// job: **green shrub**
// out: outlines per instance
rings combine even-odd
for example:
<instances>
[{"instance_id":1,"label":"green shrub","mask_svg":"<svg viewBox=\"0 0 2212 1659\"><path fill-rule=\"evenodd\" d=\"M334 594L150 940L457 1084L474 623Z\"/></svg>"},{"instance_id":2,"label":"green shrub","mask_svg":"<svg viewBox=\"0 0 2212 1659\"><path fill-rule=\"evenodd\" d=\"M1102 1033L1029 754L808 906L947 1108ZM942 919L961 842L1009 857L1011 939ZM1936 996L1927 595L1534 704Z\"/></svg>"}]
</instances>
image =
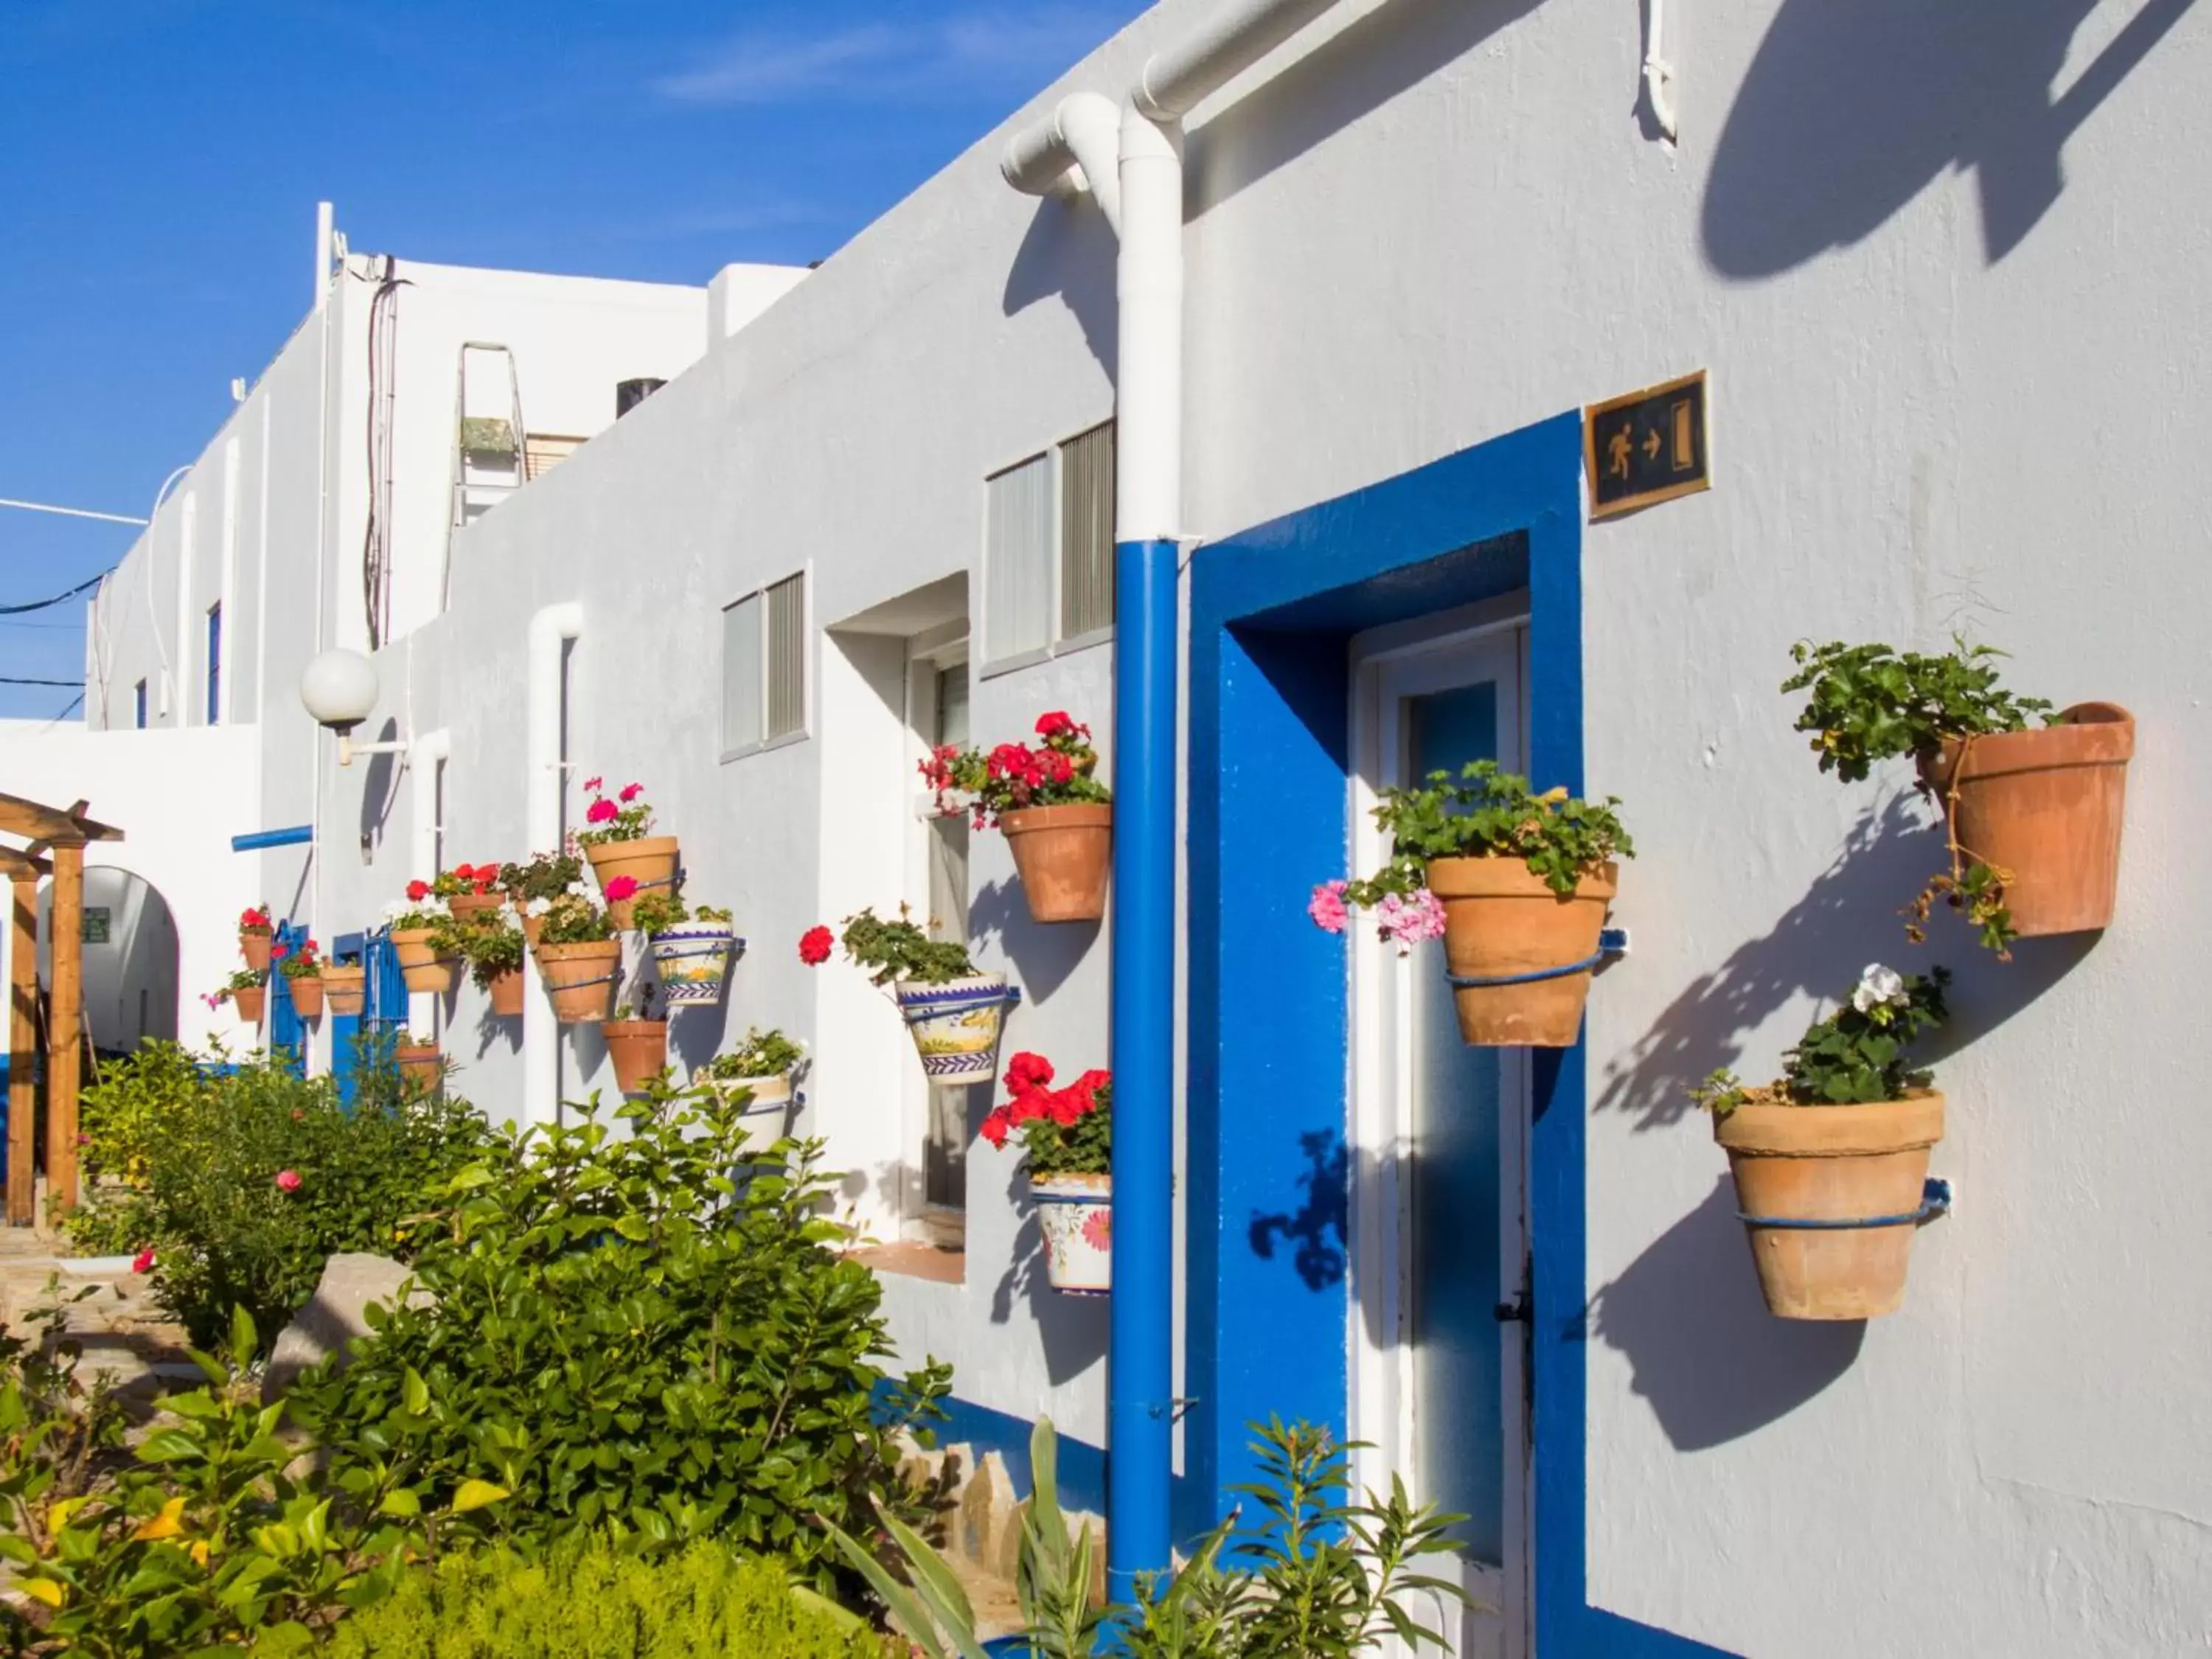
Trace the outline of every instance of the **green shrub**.
<instances>
[{"instance_id":1,"label":"green shrub","mask_svg":"<svg viewBox=\"0 0 2212 1659\"><path fill-rule=\"evenodd\" d=\"M495 1549L449 1555L434 1569L410 1573L387 1600L342 1622L329 1645L331 1659L684 1659L741 1655L744 1659L884 1659L889 1647L852 1619L800 1596L775 1562L740 1558L718 1545L700 1541L673 1555L648 1559L599 1537L572 1540L536 1564L513 1552Z\"/></svg>"},{"instance_id":2,"label":"green shrub","mask_svg":"<svg viewBox=\"0 0 2212 1659\"><path fill-rule=\"evenodd\" d=\"M119 1249L154 1249L156 1297L204 1347L222 1337L234 1306L247 1309L260 1331L272 1338L310 1297L330 1255L349 1250L410 1257L432 1191L483 1152L489 1133L481 1115L464 1103L401 1097L396 1072L388 1063L366 1065L356 1072L354 1105L344 1105L331 1077L301 1079L281 1062L255 1058L220 1076L207 1075L173 1044L152 1046L111 1068L96 1093L94 1146L123 1158L124 1187L106 1188L80 1224Z\"/></svg>"},{"instance_id":3,"label":"green shrub","mask_svg":"<svg viewBox=\"0 0 2212 1659\"><path fill-rule=\"evenodd\" d=\"M738 1109L704 1089L676 1095L663 1083L617 1114L626 1135L585 1106L568 1124L502 1132L491 1154L453 1179L447 1229L423 1244L414 1267L434 1300L371 1314L376 1334L343 1374L304 1376L288 1396L295 1419L331 1448L339 1467L400 1474L423 1498L474 1478L513 1492L514 1501L470 1518L472 1529L492 1540L538 1540L608 1529L659 1544L715 1535L747 1552L782 1556L818 1589L833 1589L838 1571L817 1516L860 1528L880 1509L911 1514L915 1506L896 1474L896 1431L933 1414L950 1373L932 1364L891 1390L884 1421L871 1410L888 1348L874 1275L829 1248L844 1235L822 1215L830 1194L812 1146L782 1141L767 1158L747 1152Z\"/></svg>"}]
</instances>

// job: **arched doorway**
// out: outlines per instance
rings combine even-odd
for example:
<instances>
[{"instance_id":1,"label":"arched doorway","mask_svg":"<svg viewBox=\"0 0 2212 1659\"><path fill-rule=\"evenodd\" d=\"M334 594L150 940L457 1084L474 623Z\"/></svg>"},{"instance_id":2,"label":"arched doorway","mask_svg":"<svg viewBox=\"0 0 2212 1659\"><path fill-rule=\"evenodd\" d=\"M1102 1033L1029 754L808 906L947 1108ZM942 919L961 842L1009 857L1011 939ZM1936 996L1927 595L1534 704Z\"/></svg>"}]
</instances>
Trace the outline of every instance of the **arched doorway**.
<instances>
[{"instance_id":1,"label":"arched doorway","mask_svg":"<svg viewBox=\"0 0 2212 1659\"><path fill-rule=\"evenodd\" d=\"M173 1041L178 1033L179 933L169 905L158 890L137 873L114 865L91 865L84 870L82 986L84 1025L95 1052L104 1056L130 1054L148 1038ZM42 990L51 991L50 882L41 888L40 975Z\"/></svg>"}]
</instances>

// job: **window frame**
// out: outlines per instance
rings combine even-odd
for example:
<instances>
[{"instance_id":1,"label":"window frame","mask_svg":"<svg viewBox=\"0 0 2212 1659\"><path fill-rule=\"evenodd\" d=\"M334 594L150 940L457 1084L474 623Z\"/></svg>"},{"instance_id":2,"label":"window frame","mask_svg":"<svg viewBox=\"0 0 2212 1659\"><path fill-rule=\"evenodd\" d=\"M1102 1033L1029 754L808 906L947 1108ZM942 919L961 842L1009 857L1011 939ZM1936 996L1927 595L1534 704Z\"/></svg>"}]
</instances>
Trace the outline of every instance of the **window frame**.
<instances>
[{"instance_id":1,"label":"window frame","mask_svg":"<svg viewBox=\"0 0 2212 1659\"><path fill-rule=\"evenodd\" d=\"M1115 427L1115 465L1121 465L1117 413L1110 410L1103 416L1079 423L1039 446L986 467L980 485L983 504L978 528L976 560L970 582L972 623L971 678L975 684L1110 642L1115 635L1114 622L1063 638L1059 632L1064 617L1066 486L1065 446L1104 425ZM990 484L998 477L1040 459L1047 460L1050 483L1050 521L1054 528L1052 556L1048 561L1048 640L1044 645L1000 655L989 655L993 637L990 609Z\"/></svg>"},{"instance_id":2,"label":"window frame","mask_svg":"<svg viewBox=\"0 0 2212 1659\"><path fill-rule=\"evenodd\" d=\"M811 559L781 575L730 595L717 607L719 672L716 677L718 761L726 763L809 740L813 734L817 696L814 565ZM796 578L800 583L800 723L793 731L732 746L726 744L726 623L723 621L730 610L751 599L758 599L760 708L763 732L769 718L770 679L770 591Z\"/></svg>"}]
</instances>

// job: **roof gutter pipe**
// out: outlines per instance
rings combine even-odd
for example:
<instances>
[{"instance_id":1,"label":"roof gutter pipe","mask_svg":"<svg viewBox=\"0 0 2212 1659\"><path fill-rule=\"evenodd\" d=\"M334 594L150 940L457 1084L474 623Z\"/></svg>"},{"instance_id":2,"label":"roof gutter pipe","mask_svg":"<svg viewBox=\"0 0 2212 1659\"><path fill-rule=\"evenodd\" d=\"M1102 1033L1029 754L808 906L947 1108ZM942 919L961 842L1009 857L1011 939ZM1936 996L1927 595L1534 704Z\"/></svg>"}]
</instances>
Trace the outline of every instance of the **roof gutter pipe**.
<instances>
[{"instance_id":1,"label":"roof gutter pipe","mask_svg":"<svg viewBox=\"0 0 2212 1659\"><path fill-rule=\"evenodd\" d=\"M1000 168L1011 185L1031 194L1066 194L1086 185L1120 238L1116 501L1115 826L1112 895L1111 1066L1115 1079L1113 1296L1109 1317L1108 1576L1112 1595L1128 1600L1139 1577L1170 1565L1173 1398L1176 782L1183 368L1183 176L1182 118L1212 92L1329 9L1335 0L1243 0L1146 64L1118 118L1117 158L1110 173L1098 149L1107 100L1078 93L1009 142Z\"/></svg>"},{"instance_id":2,"label":"roof gutter pipe","mask_svg":"<svg viewBox=\"0 0 2212 1659\"><path fill-rule=\"evenodd\" d=\"M566 643L580 637L584 613L580 602L569 601L544 606L533 614L527 629L526 787L527 848L532 854L561 851L565 771L563 750L563 653ZM550 1000L545 997L534 952L525 951L524 1122L550 1124L557 1121L560 1089L559 1030Z\"/></svg>"}]
</instances>

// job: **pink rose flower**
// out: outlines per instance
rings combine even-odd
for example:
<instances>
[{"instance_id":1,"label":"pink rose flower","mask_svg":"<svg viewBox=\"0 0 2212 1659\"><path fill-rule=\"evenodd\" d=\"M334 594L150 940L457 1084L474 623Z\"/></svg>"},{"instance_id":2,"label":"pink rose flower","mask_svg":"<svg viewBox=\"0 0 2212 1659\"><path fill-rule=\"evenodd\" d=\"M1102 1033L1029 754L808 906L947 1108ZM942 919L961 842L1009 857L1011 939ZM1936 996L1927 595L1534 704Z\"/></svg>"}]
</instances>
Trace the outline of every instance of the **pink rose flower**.
<instances>
[{"instance_id":1,"label":"pink rose flower","mask_svg":"<svg viewBox=\"0 0 2212 1659\"><path fill-rule=\"evenodd\" d=\"M301 1186L301 1176L295 1170L287 1169L278 1172L274 1178L276 1186L282 1191L290 1193L297 1190Z\"/></svg>"},{"instance_id":2,"label":"pink rose flower","mask_svg":"<svg viewBox=\"0 0 2212 1659\"><path fill-rule=\"evenodd\" d=\"M1307 907L1308 915L1316 925L1328 933L1341 934L1348 924L1348 908L1344 897L1348 884L1343 878L1318 884L1314 888Z\"/></svg>"}]
</instances>

